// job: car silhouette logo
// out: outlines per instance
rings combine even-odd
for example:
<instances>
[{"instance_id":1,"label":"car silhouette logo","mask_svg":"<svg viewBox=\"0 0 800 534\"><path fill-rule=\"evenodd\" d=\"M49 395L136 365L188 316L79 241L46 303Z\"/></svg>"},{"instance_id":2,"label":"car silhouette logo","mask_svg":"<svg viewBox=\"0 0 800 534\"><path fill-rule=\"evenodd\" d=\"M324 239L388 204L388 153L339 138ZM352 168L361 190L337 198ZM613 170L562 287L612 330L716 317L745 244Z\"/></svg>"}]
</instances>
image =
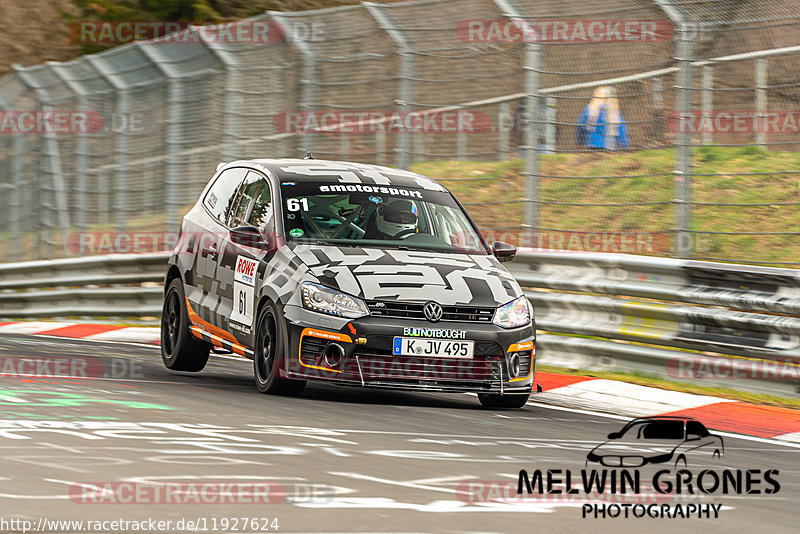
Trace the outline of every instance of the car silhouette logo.
<instances>
[{"instance_id":1,"label":"car silhouette logo","mask_svg":"<svg viewBox=\"0 0 800 534\"><path fill-rule=\"evenodd\" d=\"M423 310L424 315L427 320L431 322L437 322L442 319L443 312L442 308L438 303L434 302L429 302L424 305Z\"/></svg>"},{"instance_id":2,"label":"car silhouette logo","mask_svg":"<svg viewBox=\"0 0 800 534\"><path fill-rule=\"evenodd\" d=\"M641 467L647 464L673 463L676 468L687 467L689 460L718 459L724 454L724 447L722 438L709 432L701 422L689 417L679 417L659 416L635 419L627 423L619 432L613 432L608 435L608 440L590 451L587 456L587 463L592 462L608 467Z\"/></svg>"}]
</instances>

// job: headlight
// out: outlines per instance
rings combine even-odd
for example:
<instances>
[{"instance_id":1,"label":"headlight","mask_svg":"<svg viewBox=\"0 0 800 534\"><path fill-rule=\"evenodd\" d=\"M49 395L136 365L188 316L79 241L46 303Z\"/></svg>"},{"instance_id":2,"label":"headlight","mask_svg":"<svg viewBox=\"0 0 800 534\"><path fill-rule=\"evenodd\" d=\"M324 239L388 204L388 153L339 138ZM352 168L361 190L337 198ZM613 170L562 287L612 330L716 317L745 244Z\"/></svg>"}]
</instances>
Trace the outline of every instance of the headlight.
<instances>
[{"instance_id":1,"label":"headlight","mask_svg":"<svg viewBox=\"0 0 800 534\"><path fill-rule=\"evenodd\" d=\"M316 284L307 282L302 285L302 304L305 309L317 312L351 319L355 319L369 315L369 311L365 303L360 299L339 291Z\"/></svg>"},{"instance_id":2,"label":"headlight","mask_svg":"<svg viewBox=\"0 0 800 534\"><path fill-rule=\"evenodd\" d=\"M673 454L672 452L652 457L648 459L646 458L644 463L664 463L672 461Z\"/></svg>"},{"instance_id":3,"label":"headlight","mask_svg":"<svg viewBox=\"0 0 800 534\"><path fill-rule=\"evenodd\" d=\"M504 305L499 307L494 314L493 323L504 328L513 328L528 325L531 321L531 313L527 298L523 295L517 299Z\"/></svg>"}]
</instances>

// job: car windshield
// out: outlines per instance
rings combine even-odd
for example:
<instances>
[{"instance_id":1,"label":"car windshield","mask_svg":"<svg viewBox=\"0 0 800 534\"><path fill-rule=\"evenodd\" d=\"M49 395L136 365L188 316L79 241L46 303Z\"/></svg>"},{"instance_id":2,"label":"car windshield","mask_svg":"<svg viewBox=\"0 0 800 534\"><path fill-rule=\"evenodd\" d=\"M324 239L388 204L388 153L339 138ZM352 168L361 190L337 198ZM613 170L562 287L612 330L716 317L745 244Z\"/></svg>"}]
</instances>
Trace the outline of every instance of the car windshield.
<instances>
[{"instance_id":1,"label":"car windshield","mask_svg":"<svg viewBox=\"0 0 800 534\"><path fill-rule=\"evenodd\" d=\"M488 254L488 247L450 193L417 189L404 189L391 186L359 186L344 184L329 184L293 182L284 182L281 187L286 240L298 242L322 242L339 245L358 246L390 247L476 254Z\"/></svg>"},{"instance_id":2,"label":"car windshield","mask_svg":"<svg viewBox=\"0 0 800 534\"><path fill-rule=\"evenodd\" d=\"M675 440L682 440L684 437L684 423L680 420L665 420L661 421L648 421L635 424L630 426L624 433L624 437L630 439Z\"/></svg>"}]
</instances>

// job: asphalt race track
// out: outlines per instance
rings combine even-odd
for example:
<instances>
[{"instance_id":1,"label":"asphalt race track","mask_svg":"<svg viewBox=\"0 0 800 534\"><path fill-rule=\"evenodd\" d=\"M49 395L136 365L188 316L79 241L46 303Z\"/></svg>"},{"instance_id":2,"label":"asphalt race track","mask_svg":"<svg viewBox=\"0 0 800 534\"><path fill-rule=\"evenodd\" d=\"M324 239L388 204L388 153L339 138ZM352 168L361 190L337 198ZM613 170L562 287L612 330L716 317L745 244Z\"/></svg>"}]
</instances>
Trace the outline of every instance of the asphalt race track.
<instances>
[{"instance_id":1,"label":"asphalt race track","mask_svg":"<svg viewBox=\"0 0 800 534\"><path fill-rule=\"evenodd\" d=\"M489 488L516 482L520 469L570 469L577 473L584 468L587 451L625 423L618 418L537 405L535 399L523 410L495 411L480 408L475 396L392 392L340 388L310 383L301 399L260 395L254 387L250 362L214 356L201 374L173 373L163 367L157 346L6 336L0 340L0 359L4 364L0 385L2 469L0 473L0 517L31 520L38 527L40 520L201 520L209 532L215 519L218 531L253 532L277 517L278 532L650 532L657 531L751 532L796 532L800 494L800 449L787 444L725 436L725 454L717 468L779 470L780 491L774 494L716 495L712 501L723 505L718 518L582 518L582 502L557 496L522 503L510 497L493 502L457 488ZM187 501L151 504L141 495L124 504L118 492L96 503L98 487L120 488L123 481L144 486L169 483L272 484L274 503L227 502L223 493L213 498L225 501L203 504ZM90 379L51 378L46 367L39 377L8 376L8 362L17 357L41 362L64 360L78 363ZM233 518L258 520L258 528L233 527Z\"/></svg>"}]
</instances>

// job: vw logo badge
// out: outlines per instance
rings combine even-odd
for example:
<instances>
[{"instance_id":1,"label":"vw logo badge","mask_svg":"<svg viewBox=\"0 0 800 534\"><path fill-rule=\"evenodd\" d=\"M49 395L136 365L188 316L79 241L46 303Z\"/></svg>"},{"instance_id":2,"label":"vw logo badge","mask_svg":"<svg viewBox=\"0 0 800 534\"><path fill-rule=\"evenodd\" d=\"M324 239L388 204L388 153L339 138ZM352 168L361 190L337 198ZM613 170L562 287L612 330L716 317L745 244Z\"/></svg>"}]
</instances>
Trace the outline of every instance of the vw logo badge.
<instances>
[{"instance_id":1,"label":"vw logo badge","mask_svg":"<svg viewBox=\"0 0 800 534\"><path fill-rule=\"evenodd\" d=\"M429 302L424 305L423 310L424 315L427 320L431 322L437 322L442 319L443 312L442 308L438 303L434 302Z\"/></svg>"}]
</instances>

